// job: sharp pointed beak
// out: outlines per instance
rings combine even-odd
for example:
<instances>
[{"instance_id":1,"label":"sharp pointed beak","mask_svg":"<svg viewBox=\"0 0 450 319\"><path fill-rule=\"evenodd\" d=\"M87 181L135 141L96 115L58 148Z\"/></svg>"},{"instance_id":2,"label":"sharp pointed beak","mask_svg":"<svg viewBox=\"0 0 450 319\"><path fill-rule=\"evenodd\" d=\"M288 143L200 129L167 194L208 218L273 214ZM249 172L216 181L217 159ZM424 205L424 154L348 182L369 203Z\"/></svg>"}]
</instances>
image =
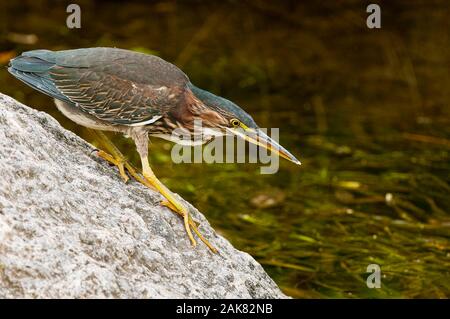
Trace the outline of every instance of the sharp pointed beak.
<instances>
[{"instance_id":1,"label":"sharp pointed beak","mask_svg":"<svg viewBox=\"0 0 450 319\"><path fill-rule=\"evenodd\" d=\"M242 128L236 129L227 129L232 133L244 139L250 143L260 146L275 153L284 158L298 165L301 165L301 162L296 158L288 151L274 140L267 135L260 129Z\"/></svg>"}]
</instances>

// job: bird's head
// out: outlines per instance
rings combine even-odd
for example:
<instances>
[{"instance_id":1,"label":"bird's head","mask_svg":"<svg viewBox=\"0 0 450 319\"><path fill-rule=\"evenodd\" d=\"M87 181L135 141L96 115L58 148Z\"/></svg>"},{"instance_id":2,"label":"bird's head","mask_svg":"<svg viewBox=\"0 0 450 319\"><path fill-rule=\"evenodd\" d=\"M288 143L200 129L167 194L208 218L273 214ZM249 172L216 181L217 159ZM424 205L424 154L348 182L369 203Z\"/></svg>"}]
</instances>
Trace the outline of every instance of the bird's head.
<instances>
[{"instance_id":1,"label":"bird's head","mask_svg":"<svg viewBox=\"0 0 450 319\"><path fill-rule=\"evenodd\" d=\"M293 155L261 130L250 115L234 103L226 99L196 87L190 83L190 89L199 100L208 108L207 112L199 112L198 116L202 123L203 134L212 136L216 135L236 135L251 143L267 149L292 162L299 165L302 164Z\"/></svg>"}]
</instances>

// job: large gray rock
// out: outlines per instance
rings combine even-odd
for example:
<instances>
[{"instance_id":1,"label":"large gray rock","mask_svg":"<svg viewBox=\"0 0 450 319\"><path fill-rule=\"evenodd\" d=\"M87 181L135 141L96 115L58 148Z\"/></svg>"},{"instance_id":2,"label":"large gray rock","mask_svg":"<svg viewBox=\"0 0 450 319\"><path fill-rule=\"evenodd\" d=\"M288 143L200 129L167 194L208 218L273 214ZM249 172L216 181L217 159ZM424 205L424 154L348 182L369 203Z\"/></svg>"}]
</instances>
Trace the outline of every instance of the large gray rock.
<instances>
[{"instance_id":1,"label":"large gray rock","mask_svg":"<svg viewBox=\"0 0 450 319\"><path fill-rule=\"evenodd\" d=\"M226 240L215 233L201 213L195 210L192 216L201 223L201 231L221 252L215 256L200 242L196 248L192 248L184 230L181 219L169 210L160 206L161 196L134 181L124 184L115 170L91 153L94 147L72 133L65 130L49 115L29 108L9 97L0 95L0 298L28 297L36 298L183 298L281 298L285 297L259 264L249 255L237 250Z\"/></svg>"}]
</instances>

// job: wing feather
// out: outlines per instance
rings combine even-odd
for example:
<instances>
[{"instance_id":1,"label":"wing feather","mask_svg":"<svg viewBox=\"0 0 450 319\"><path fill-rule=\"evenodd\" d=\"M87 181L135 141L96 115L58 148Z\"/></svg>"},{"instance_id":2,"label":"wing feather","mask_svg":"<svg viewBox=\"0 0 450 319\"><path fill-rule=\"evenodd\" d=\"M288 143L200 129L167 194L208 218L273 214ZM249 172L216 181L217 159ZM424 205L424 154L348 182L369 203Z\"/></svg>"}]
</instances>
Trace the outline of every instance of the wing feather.
<instances>
[{"instance_id":1,"label":"wing feather","mask_svg":"<svg viewBox=\"0 0 450 319\"><path fill-rule=\"evenodd\" d=\"M134 125L141 123L150 123L166 113L184 97L189 81L188 77L177 67L155 56L124 50L112 48L89 48L54 52L46 50L30 51L15 59L15 64L20 66L25 73L33 71L35 87L44 80L52 85L47 85L42 89L45 93L60 99L68 100L81 110L102 120L113 124Z\"/></svg>"}]
</instances>

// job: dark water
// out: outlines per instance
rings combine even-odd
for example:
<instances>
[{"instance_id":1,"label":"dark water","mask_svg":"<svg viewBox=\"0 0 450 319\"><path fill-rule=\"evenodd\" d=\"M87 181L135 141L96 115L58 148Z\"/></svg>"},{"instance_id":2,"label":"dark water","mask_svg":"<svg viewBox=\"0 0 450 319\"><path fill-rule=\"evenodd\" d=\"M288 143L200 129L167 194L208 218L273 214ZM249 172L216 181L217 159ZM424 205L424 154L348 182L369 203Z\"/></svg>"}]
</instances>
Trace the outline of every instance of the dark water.
<instances>
[{"instance_id":1,"label":"dark water","mask_svg":"<svg viewBox=\"0 0 450 319\"><path fill-rule=\"evenodd\" d=\"M69 31L65 25L67 1L26 1L0 4L0 61L4 65L11 56L36 48L59 49L100 46L114 46L156 54L180 66L195 84L234 101L250 112L261 127L280 127L280 142L303 162L301 168L285 161L276 175L261 175L257 164L173 164L170 159L171 143L155 140L151 148L151 164L164 183L204 212L214 227L237 247L248 252L258 260L287 294L300 298L323 297L450 297L450 121L449 100L450 34L449 5L447 1L410 1L382 2L382 30L368 30L365 25L365 2L351 1L303 4L292 1L277 4L261 0L217 3L194 1L131 2L78 1L82 9L82 29ZM2 68L0 72L1 91L54 116L67 128L90 140L85 131L67 120L55 110L51 100L16 81ZM369 289L366 285L366 269L369 264L380 264L382 289ZM113 136L114 140L137 165L137 157L130 142L119 136Z\"/></svg>"}]
</instances>

